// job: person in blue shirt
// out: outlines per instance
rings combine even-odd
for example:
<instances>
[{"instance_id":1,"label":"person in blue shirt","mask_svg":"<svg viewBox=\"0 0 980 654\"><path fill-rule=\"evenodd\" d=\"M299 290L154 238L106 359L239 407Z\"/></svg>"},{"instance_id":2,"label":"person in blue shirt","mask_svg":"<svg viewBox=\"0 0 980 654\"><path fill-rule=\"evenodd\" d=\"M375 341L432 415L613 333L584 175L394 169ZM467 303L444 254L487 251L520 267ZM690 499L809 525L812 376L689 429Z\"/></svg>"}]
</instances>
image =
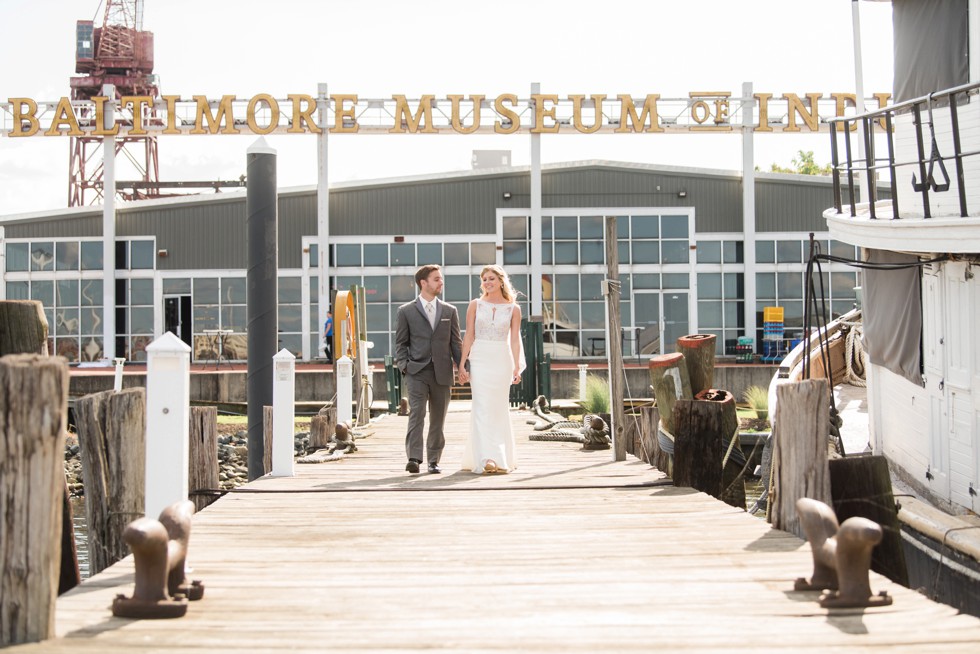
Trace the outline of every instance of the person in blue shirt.
<instances>
[{"instance_id":1,"label":"person in blue shirt","mask_svg":"<svg viewBox=\"0 0 980 654\"><path fill-rule=\"evenodd\" d=\"M324 348L325 356L329 362L333 362L333 342L334 330L332 314L329 310L326 314L326 320L324 326L324 338L325 344Z\"/></svg>"}]
</instances>

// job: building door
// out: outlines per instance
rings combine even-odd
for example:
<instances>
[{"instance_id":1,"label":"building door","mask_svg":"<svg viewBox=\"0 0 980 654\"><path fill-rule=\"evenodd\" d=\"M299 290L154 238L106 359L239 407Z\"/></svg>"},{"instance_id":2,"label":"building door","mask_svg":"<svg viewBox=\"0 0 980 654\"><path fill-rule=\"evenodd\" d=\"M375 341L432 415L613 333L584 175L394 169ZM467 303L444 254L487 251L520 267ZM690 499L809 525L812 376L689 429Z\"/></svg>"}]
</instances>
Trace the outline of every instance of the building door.
<instances>
[{"instance_id":1,"label":"building door","mask_svg":"<svg viewBox=\"0 0 980 654\"><path fill-rule=\"evenodd\" d=\"M191 295L176 295L174 296L164 296L164 329L176 335L193 350L192 335Z\"/></svg>"},{"instance_id":2,"label":"building door","mask_svg":"<svg viewBox=\"0 0 980 654\"><path fill-rule=\"evenodd\" d=\"M663 344L664 352L675 352L678 338L689 334L689 292L670 290L662 293L664 324Z\"/></svg>"},{"instance_id":3,"label":"building door","mask_svg":"<svg viewBox=\"0 0 980 654\"><path fill-rule=\"evenodd\" d=\"M641 356L652 356L660 353L663 334L663 327L660 291L636 290L633 294L632 303L634 315L634 325L637 336L637 353Z\"/></svg>"}]
</instances>

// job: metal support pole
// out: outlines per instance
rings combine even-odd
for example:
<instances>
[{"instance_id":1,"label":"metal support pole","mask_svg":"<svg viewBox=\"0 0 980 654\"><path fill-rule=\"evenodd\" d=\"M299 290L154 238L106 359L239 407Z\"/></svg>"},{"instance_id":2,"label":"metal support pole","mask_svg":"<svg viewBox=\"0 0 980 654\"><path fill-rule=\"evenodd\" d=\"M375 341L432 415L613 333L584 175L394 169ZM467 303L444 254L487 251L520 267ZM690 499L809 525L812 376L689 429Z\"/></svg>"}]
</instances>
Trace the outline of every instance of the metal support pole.
<instances>
[{"instance_id":1,"label":"metal support pole","mask_svg":"<svg viewBox=\"0 0 980 654\"><path fill-rule=\"evenodd\" d=\"M530 321L543 321L542 252L542 195L541 172L541 134L532 132L530 136L531 160L530 199L530 232L531 238L530 269L531 277L528 291L530 296L531 304L531 312ZM531 88L532 96L540 93L540 83L532 83ZM531 114L536 117L536 112Z\"/></svg>"},{"instance_id":2,"label":"metal support pole","mask_svg":"<svg viewBox=\"0 0 980 654\"><path fill-rule=\"evenodd\" d=\"M115 342L116 328L115 250L116 240L115 217L115 200L116 190L115 167L116 139L114 135L103 136L103 317L103 358L107 360L114 359L116 354ZM107 84L102 87L102 95L108 99L104 106L103 126L104 131L111 131L114 125L115 95L115 85Z\"/></svg>"},{"instance_id":3,"label":"metal support pole","mask_svg":"<svg viewBox=\"0 0 980 654\"><path fill-rule=\"evenodd\" d=\"M317 124L321 131L317 136L318 152L317 213L317 266L318 284L317 295L318 331L322 334L326 319L326 313L330 310L329 245L329 217L328 162L328 135L329 129L328 116L329 100L327 83L319 83L318 87L317 104ZM321 343L318 354L322 357L326 356L322 342L318 339Z\"/></svg>"}]
</instances>

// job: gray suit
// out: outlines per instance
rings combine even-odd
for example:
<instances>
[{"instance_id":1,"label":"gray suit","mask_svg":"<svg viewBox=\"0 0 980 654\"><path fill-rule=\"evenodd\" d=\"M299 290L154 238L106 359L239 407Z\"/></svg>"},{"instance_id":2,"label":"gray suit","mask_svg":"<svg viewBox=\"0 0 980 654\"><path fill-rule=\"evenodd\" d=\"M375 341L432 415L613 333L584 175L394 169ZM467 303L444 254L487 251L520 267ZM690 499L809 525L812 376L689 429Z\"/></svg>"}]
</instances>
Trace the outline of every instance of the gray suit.
<instances>
[{"instance_id":1,"label":"gray suit","mask_svg":"<svg viewBox=\"0 0 980 654\"><path fill-rule=\"evenodd\" d=\"M429 430L424 446L427 461L431 464L438 463L445 444L443 427L450 399L450 389L454 381L453 364L458 365L461 359L461 340L458 313L455 307L436 298L436 328L432 328L421 301L418 297L415 301L400 306L398 310L395 340L395 364L406 377L410 411L406 439L406 452L409 459L423 460L423 429L427 405L430 412Z\"/></svg>"}]
</instances>

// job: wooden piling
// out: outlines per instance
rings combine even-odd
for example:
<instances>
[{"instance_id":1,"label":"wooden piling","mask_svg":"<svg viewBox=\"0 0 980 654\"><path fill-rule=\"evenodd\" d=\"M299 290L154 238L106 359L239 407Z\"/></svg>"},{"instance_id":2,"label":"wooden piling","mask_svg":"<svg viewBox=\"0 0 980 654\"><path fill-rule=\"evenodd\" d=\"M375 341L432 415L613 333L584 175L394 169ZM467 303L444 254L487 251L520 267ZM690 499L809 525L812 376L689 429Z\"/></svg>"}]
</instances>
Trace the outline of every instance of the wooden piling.
<instances>
[{"instance_id":1,"label":"wooden piling","mask_svg":"<svg viewBox=\"0 0 980 654\"><path fill-rule=\"evenodd\" d=\"M37 355L14 354L0 357L0 498L0 603L0 646L39 641L54 637L55 631L55 606L60 577L64 483L64 441L67 422L67 405L69 378L67 363L63 358Z\"/></svg>"},{"instance_id":2,"label":"wooden piling","mask_svg":"<svg viewBox=\"0 0 980 654\"><path fill-rule=\"evenodd\" d=\"M217 496L206 494L196 494L197 491L219 488L219 472L217 426L217 407L205 406L190 406L188 458L189 462L188 477L189 499L195 504L195 513L200 511L216 500Z\"/></svg>"},{"instance_id":3,"label":"wooden piling","mask_svg":"<svg viewBox=\"0 0 980 654\"><path fill-rule=\"evenodd\" d=\"M315 450L327 448L330 443L330 439L334 436L337 422L337 411L336 407L324 407L319 410L318 414L311 418L310 437L310 449Z\"/></svg>"},{"instance_id":4,"label":"wooden piling","mask_svg":"<svg viewBox=\"0 0 980 654\"><path fill-rule=\"evenodd\" d=\"M829 416L827 380L822 379L810 379L798 382L780 384L776 390L777 406L773 417L775 438L773 456L774 493L772 511L772 523L775 528L785 530L805 539L796 509L796 500L802 497L808 497L830 505L832 501L828 465Z\"/></svg>"},{"instance_id":5,"label":"wooden piling","mask_svg":"<svg viewBox=\"0 0 980 654\"><path fill-rule=\"evenodd\" d=\"M624 408L624 374L622 353L620 303L621 287L619 280L617 216L605 216L605 255L609 288L606 298L608 322L607 352L608 356L612 423L610 427L615 461L626 461L625 433L624 428L625 415Z\"/></svg>"},{"instance_id":6,"label":"wooden piling","mask_svg":"<svg viewBox=\"0 0 980 654\"><path fill-rule=\"evenodd\" d=\"M683 354L688 373L692 395L696 394L713 387L713 377L715 362L716 335L710 334L693 334L680 337L677 341L677 351Z\"/></svg>"},{"instance_id":7,"label":"wooden piling","mask_svg":"<svg viewBox=\"0 0 980 654\"><path fill-rule=\"evenodd\" d=\"M272 469L272 451L273 429L273 406L267 405L263 407L263 436L264 446L262 464L262 475L268 475Z\"/></svg>"},{"instance_id":8,"label":"wooden piling","mask_svg":"<svg viewBox=\"0 0 980 654\"><path fill-rule=\"evenodd\" d=\"M725 452L722 435L725 430L724 409L720 403L698 400L680 399L674 405L673 423L674 431L673 481L675 486L690 487L708 494L719 499L723 491L722 460Z\"/></svg>"},{"instance_id":9,"label":"wooden piling","mask_svg":"<svg viewBox=\"0 0 980 654\"><path fill-rule=\"evenodd\" d=\"M146 404L144 388L133 388L120 391L107 391L84 396L75 402L76 423L83 471L89 541L90 574L95 575L131 552L123 537L123 530L132 521L145 515L146 425Z\"/></svg>"},{"instance_id":10,"label":"wooden piling","mask_svg":"<svg viewBox=\"0 0 980 654\"><path fill-rule=\"evenodd\" d=\"M721 407L720 439L725 453L721 462L722 468L723 489L719 499L734 507L745 509L745 492L743 472L743 465L736 462L731 453L734 448L740 448L738 437L738 421L736 405L734 396L726 390L709 388L698 392L695 397L696 400L714 402Z\"/></svg>"},{"instance_id":11,"label":"wooden piling","mask_svg":"<svg viewBox=\"0 0 980 654\"><path fill-rule=\"evenodd\" d=\"M883 528L883 540L872 551L872 569L900 584L908 587L908 571L904 555L898 511L893 493L887 461L881 454L833 459L829 461L830 484L834 510L840 523L851 517L863 517L878 523Z\"/></svg>"},{"instance_id":12,"label":"wooden piling","mask_svg":"<svg viewBox=\"0 0 980 654\"><path fill-rule=\"evenodd\" d=\"M48 355L48 324L41 302L30 300L0 300L0 356L23 353Z\"/></svg>"},{"instance_id":13,"label":"wooden piling","mask_svg":"<svg viewBox=\"0 0 980 654\"><path fill-rule=\"evenodd\" d=\"M689 400L693 398L687 369L682 352L653 356L648 364L655 397L660 413L661 420L668 431L674 433L674 428L672 423L674 403L681 399Z\"/></svg>"}]
</instances>

